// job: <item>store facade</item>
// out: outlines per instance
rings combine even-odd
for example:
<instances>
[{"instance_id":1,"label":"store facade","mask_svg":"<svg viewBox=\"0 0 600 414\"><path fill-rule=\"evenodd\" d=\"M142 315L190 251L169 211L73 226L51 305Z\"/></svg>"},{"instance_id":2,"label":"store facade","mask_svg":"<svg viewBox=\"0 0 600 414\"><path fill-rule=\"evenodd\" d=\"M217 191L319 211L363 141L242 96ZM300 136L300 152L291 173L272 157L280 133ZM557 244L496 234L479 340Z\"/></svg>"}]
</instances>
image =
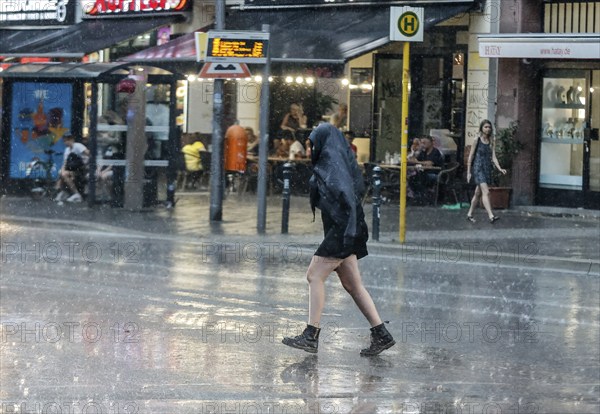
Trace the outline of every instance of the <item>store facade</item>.
<instances>
[{"instance_id":1,"label":"store facade","mask_svg":"<svg viewBox=\"0 0 600 414\"><path fill-rule=\"evenodd\" d=\"M408 3L396 1L355 3L315 1L303 2L247 2L228 9L225 24L226 30L261 30L263 24L268 24L271 32L272 81L275 88L289 88L289 96L299 96L308 114L311 126L335 112L339 104L347 104L349 108L347 127L355 132L361 161L383 160L386 153L399 152L400 106L402 52L400 43L389 42L390 7ZM411 80L411 112L409 121L410 135L428 134L433 131L446 140L450 153L460 155L467 131L467 111L470 106L468 95L481 93L480 88L471 90L468 81L471 33L479 33L492 12L480 1L441 1L417 1L413 5L425 9L425 39L423 43L413 45ZM212 81L198 78L198 72L190 73L184 89L186 110L184 131L209 133L212 110ZM124 58L128 62L196 62L193 32L164 45L155 47ZM257 131L260 82L254 77L233 81L237 95L236 117L242 125L252 127ZM277 115L287 111L289 103L277 103L277 96L272 94L270 137L276 139L281 119ZM311 95L332 97L337 102L324 111L313 107L314 99L295 92L303 88ZM255 75L262 73L262 67L250 67ZM285 107L274 107L274 102Z\"/></svg>"},{"instance_id":2,"label":"store facade","mask_svg":"<svg viewBox=\"0 0 600 414\"><path fill-rule=\"evenodd\" d=\"M518 138L526 147L517 155L512 175L514 201L518 204L532 204L600 209L600 144L598 134L600 127L600 2L551 1L521 2L516 5L520 18L510 18L507 9L501 22L501 34L479 36L479 51L481 56L498 59L498 103L497 118L499 127L504 127L511 121L519 121ZM520 27L514 22L522 22Z\"/></svg>"}]
</instances>

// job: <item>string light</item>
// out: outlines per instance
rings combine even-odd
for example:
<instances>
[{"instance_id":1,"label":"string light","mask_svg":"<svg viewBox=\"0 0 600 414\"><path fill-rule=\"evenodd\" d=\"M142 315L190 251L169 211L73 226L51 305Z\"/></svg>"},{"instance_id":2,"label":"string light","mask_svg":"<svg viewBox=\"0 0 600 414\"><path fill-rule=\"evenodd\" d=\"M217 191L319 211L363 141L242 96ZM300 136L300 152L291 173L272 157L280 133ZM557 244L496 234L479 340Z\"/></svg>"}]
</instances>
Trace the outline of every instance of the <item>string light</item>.
<instances>
[{"instance_id":1,"label":"string light","mask_svg":"<svg viewBox=\"0 0 600 414\"><path fill-rule=\"evenodd\" d=\"M305 77L301 75L288 75L286 76L269 76L267 81L272 82L276 78L282 79L289 84L295 83L299 84L314 85L317 81L317 79L311 76ZM254 82L260 83L264 80L261 75L255 75L255 76L243 78L228 78L224 80ZM214 80L210 78L201 78L194 74L186 74L186 79L190 82L198 81L199 82L208 81L210 82ZM364 89L369 89L371 85L366 84L358 86L349 84L346 78L342 83L346 82L345 85L351 88L360 87ZM327 81L338 81L335 79L329 79L328 77Z\"/></svg>"}]
</instances>

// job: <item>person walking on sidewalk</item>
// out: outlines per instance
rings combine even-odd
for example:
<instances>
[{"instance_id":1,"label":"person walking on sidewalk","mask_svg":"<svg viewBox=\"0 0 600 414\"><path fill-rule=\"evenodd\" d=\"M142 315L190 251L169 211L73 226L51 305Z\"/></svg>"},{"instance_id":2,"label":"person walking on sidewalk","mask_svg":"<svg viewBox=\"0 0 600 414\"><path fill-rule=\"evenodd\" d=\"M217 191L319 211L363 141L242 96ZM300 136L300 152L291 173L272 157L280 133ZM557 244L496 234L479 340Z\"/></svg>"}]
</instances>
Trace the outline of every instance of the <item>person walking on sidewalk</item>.
<instances>
[{"instance_id":1,"label":"person walking on sidewalk","mask_svg":"<svg viewBox=\"0 0 600 414\"><path fill-rule=\"evenodd\" d=\"M393 346L395 342L382 321L370 295L363 285L357 261L367 255L368 230L361 204L364 187L363 178L355 158L342 133L333 124L325 123L320 125L311 133L309 138L312 146L311 159L313 166L313 175L310 180L310 199L313 216L317 207L321 210L325 237L312 258L306 274L309 287L309 296L308 323L302 334L294 337L285 337L282 342L286 345L312 353L318 352L319 326L325 300L325 281L332 271L336 272L343 286L371 325L371 345L359 353L363 356L374 356Z\"/></svg>"},{"instance_id":2,"label":"person walking on sidewalk","mask_svg":"<svg viewBox=\"0 0 600 414\"><path fill-rule=\"evenodd\" d=\"M506 174L506 170L501 168L495 153L495 148L493 140L493 129L491 121L486 119L481 122L479 129L480 134L474 141L471 147L467 165L467 183L473 177L476 187L475 193L471 201L471 205L467 214L467 220L474 223L476 222L473 216L474 210L481 199L488 215L490 223L497 221L500 217L495 216L492 210L489 198L489 185L492 181L492 169L494 165L502 174Z\"/></svg>"}]
</instances>

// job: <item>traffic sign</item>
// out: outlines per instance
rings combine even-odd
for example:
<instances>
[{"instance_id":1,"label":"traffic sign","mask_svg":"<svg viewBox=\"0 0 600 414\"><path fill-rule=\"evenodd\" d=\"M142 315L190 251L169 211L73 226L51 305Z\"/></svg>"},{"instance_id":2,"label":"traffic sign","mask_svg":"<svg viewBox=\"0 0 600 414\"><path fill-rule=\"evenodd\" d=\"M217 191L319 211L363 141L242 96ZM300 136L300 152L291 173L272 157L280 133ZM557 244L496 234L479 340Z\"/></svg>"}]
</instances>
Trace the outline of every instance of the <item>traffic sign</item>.
<instances>
[{"instance_id":1,"label":"traffic sign","mask_svg":"<svg viewBox=\"0 0 600 414\"><path fill-rule=\"evenodd\" d=\"M204 33L197 32L195 37L196 41L197 61L216 62L261 63L266 63L267 54L269 39L269 33L263 32L239 31L211 31Z\"/></svg>"},{"instance_id":2,"label":"traffic sign","mask_svg":"<svg viewBox=\"0 0 600 414\"><path fill-rule=\"evenodd\" d=\"M405 6L406 7L390 7L390 32L389 36L391 41L423 42L424 24L424 9L421 7L417 8Z\"/></svg>"},{"instance_id":3,"label":"traffic sign","mask_svg":"<svg viewBox=\"0 0 600 414\"><path fill-rule=\"evenodd\" d=\"M225 62L221 63L208 63L204 64L198 76L201 78L246 78L252 76L248 67L245 63L230 63Z\"/></svg>"}]
</instances>

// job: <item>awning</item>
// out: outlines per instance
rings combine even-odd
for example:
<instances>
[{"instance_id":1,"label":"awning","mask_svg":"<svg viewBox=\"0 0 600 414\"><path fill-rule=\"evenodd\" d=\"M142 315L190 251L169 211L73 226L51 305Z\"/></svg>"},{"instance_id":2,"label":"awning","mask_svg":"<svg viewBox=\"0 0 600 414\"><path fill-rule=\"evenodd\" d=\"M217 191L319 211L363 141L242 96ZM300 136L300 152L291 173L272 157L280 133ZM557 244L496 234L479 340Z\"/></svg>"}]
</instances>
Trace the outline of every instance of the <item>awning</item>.
<instances>
[{"instance_id":1,"label":"awning","mask_svg":"<svg viewBox=\"0 0 600 414\"><path fill-rule=\"evenodd\" d=\"M113 62L99 63L65 62L66 63L54 62L48 63L39 63L17 64L11 65L4 70L0 72L0 78L17 79L88 79L93 79L99 81L117 81L129 75L130 69L134 68L143 67L149 79L156 78L162 78L166 79L171 78L179 79L183 78L182 76L159 67L145 66L134 64Z\"/></svg>"},{"instance_id":2,"label":"awning","mask_svg":"<svg viewBox=\"0 0 600 414\"><path fill-rule=\"evenodd\" d=\"M242 30L261 31L263 24L269 24L271 33L270 48L272 62L304 62L330 64L343 64L352 58L376 49L389 43L389 7L372 6L368 7L355 6L334 8L259 10L229 10L226 19L226 30ZM189 33L169 43L142 51L121 59L127 61L152 61L161 60L196 61L196 54L193 33ZM425 5L425 30L445 20L469 10L479 4L474 0L468 1Z\"/></svg>"},{"instance_id":3,"label":"awning","mask_svg":"<svg viewBox=\"0 0 600 414\"><path fill-rule=\"evenodd\" d=\"M567 34L545 33L529 33L527 34L510 34L478 35L480 57L493 58L534 58L557 59L600 59L600 34Z\"/></svg>"},{"instance_id":4,"label":"awning","mask_svg":"<svg viewBox=\"0 0 600 414\"><path fill-rule=\"evenodd\" d=\"M79 58L85 55L108 47L159 27L172 23L181 16L160 16L162 17L127 19L99 19L85 20L75 25L59 30L0 30L0 56L7 57L25 57L29 56L44 57L68 57Z\"/></svg>"}]
</instances>

